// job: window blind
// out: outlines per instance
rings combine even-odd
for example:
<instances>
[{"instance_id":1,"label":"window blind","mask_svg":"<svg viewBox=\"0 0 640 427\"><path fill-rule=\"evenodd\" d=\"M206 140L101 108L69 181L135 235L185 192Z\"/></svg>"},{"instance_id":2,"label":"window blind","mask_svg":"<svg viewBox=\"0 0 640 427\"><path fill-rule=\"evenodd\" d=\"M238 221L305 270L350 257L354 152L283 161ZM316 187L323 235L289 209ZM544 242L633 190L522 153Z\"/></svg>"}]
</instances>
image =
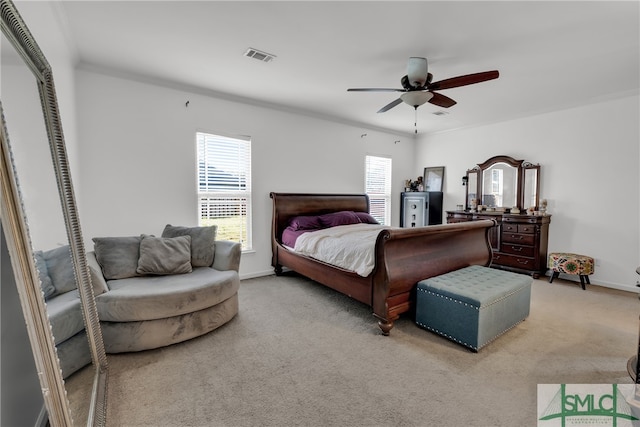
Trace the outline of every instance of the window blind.
<instances>
[{"instance_id":1,"label":"window blind","mask_svg":"<svg viewBox=\"0 0 640 427\"><path fill-rule=\"evenodd\" d=\"M391 168L392 158L367 155L365 159L365 193L368 194L370 201L370 213L377 221L384 225L390 225L391 197Z\"/></svg>"},{"instance_id":2,"label":"window blind","mask_svg":"<svg viewBox=\"0 0 640 427\"><path fill-rule=\"evenodd\" d=\"M218 225L217 237L221 239L241 242L243 250L251 249L251 139L229 137L199 132L196 134L197 146L198 206L200 225Z\"/></svg>"}]
</instances>

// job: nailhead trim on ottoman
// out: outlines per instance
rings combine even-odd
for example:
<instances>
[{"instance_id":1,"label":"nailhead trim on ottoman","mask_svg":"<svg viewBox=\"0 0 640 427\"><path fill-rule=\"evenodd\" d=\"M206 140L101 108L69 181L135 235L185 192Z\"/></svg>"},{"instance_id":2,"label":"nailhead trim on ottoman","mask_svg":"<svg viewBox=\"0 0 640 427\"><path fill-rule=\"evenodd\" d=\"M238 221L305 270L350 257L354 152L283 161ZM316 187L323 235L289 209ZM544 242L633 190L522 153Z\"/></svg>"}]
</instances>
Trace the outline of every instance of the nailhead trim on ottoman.
<instances>
[{"instance_id":1,"label":"nailhead trim on ottoman","mask_svg":"<svg viewBox=\"0 0 640 427\"><path fill-rule=\"evenodd\" d=\"M573 275L578 275L581 283L582 289L586 289L585 284L590 284L588 275L593 274L595 270L594 267L595 263L593 258L589 256L572 253L549 253L547 266L552 272L549 282L552 283L554 279L558 277L559 273L563 273Z\"/></svg>"},{"instance_id":2,"label":"nailhead trim on ottoman","mask_svg":"<svg viewBox=\"0 0 640 427\"><path fill-rule=\"evenodd\" d=\"M416 301L416 323L420 326L474 350L476 352L521 322L529 315L532 278L526 275L480 266L471 266L418 282Z\"/></svg>"}]
</instances>

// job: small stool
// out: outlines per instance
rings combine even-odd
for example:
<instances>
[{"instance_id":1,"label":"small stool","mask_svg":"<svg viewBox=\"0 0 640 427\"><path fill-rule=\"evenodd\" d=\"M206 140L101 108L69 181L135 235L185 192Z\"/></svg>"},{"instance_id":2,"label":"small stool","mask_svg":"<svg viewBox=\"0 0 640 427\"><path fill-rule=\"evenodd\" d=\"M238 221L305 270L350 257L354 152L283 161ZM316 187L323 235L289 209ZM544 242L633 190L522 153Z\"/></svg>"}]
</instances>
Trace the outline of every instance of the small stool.
<instances>
[{"instance_id":1,"label":"small stool","mask_svg":"<svg viewBox=\"0 0 640 427\"><path fill-rule=\"evenodd\" d=\"M436 333L465 346L476 352L521 322L529 315L531 287L533 280L530 276L474 265L418 282L416 300L416 323L423 328Z\"/></svg>"},{"instance_id":2,"label":"small stool","mask_svg":"<svg viewBox=\"0 0 640 427\"><path fill-rule=\"evenodd\" d=\"M572 253L553 253L549 254L547 267L552 271L549 282L550 283L562 273L573 275L579 275L581 286L584 291L586 289L585 284L590 284L589 275L594 274L594 258L588 256Z\"/></svg>"}]
</instances>

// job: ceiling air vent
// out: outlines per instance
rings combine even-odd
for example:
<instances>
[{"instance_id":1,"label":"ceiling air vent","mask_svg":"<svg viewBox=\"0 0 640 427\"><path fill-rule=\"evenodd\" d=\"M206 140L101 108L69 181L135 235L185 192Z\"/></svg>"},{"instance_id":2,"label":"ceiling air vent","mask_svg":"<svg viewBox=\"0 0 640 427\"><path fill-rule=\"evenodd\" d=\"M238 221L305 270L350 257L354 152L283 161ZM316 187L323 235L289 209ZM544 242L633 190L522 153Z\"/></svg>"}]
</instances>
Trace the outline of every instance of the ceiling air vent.
<instances>
[{"instance_id":1,"label":"ceiling air vent","mask_svg":"<svg viewBox=\"0 0 640 427\"><path fill-rule=\"evenodd\" d=\"M243 54L247 57L254 58L263 62L270 62L277 56L256 49L250 48Z\"/></svg>"}]
</instances>

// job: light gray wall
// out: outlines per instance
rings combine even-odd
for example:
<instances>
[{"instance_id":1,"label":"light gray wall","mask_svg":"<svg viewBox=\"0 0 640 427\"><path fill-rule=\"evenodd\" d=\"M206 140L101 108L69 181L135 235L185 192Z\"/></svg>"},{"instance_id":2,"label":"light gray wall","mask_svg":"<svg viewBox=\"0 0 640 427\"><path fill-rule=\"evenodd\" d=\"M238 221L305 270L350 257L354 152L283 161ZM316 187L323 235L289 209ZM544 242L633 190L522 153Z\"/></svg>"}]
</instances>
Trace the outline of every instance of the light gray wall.
<instances>
[{"instance_id":1,"label":"light gray wall","mask_svg":"<svg viewBox=\"0 0 640 427\"><path fill-rule=\"evenodd\" d=\"M166 87L81 69L77 74L78 113L82 186L80 208L83 230L87 248L93 248L91 237L137 235L141 233L160 234L167 223L178 225L196 225L198 220L197 204L195 134L199 130L228 135L249 135L252 140L253 243L254 251L242 254L241 278L272 273L270 237L272 203L269 192L364 192L365 155L372 154L392 157L393 190L392 223L399 224L399 203L404 179L411 177L414 159L415 138L379 132L270 108L240 103L195 93L185 89Z\"/></svg>"},{"instance_id":2,"label":"light gray wall","mask_svg":"<svg viewBox=\"0 0 640 427\"><path fill-rule=\"evenodd\" d=\"M454 210L457 204L464 204L465 187L461 186L461 178L467 170L495 155L506 155L541 164L541 184L540 197L548 200L548 211L552 214L549 239L549 251L582 253L596 258L595 274L591 277L593 283L637 292L635 270L640 264L640 240L639 213L640 169L639 98L636 94L618 99L496 124L432 135L423 136L417 144L415 170L419 171L426 166L446 165L445 190L445 209Z\"/></svg>"}]
</instances>

